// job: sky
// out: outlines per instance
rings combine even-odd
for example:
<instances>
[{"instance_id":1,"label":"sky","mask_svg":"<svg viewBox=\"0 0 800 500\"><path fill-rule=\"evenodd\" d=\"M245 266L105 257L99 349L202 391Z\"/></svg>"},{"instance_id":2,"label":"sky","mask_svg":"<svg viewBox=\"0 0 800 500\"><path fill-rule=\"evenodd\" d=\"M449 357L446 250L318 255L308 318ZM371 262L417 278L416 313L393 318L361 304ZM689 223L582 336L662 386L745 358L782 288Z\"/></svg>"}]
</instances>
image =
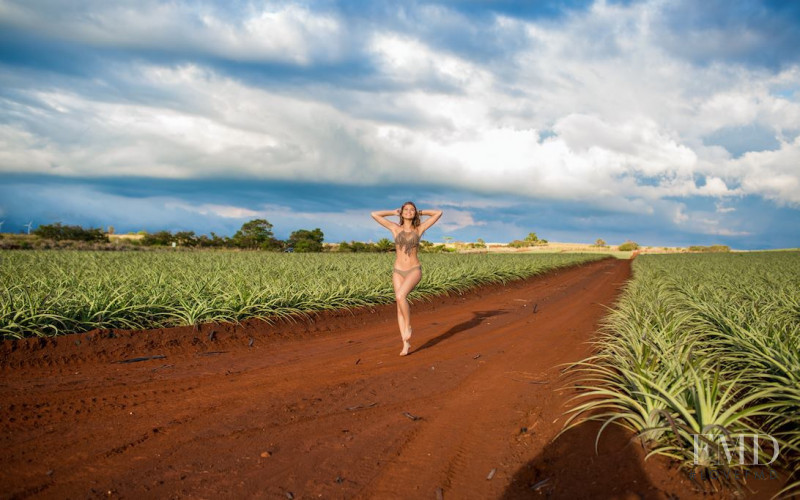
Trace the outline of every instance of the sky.
<instances>
[{"instance_id":1,"label":"sky","mask_svg":"<svg viewBox=\"0 0 800 500\"><path fill-rule=\"evenodd\" d=\"M327 242L374 241L391 235L369 216L374 210L394 210L410 199L421 209L441 209L444 216L422 238L429 240L507 242L533 233L550 241L618 244L629 239L648 246L727 245L737 250L800 247L800 2L740 0L456 1L332 1L306 2L99 0L0 0L0 232L18 232L55 222L86 227L114 227L116 233L169 230L232 236L248 220L266 218L282 240L295 230L321 228Z\"/></svg>"}]
</instances>

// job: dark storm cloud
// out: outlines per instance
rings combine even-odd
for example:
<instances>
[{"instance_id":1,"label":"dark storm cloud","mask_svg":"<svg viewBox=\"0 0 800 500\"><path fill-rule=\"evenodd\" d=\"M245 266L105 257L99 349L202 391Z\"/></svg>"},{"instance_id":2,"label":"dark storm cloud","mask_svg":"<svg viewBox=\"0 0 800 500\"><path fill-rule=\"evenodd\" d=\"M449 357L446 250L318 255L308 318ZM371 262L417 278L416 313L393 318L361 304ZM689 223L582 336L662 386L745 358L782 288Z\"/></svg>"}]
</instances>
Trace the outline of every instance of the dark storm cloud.
<instances>
[{"instance_id":1,"label":"dark storm cloud","mask_svg":"<svg viewBox=\"0 0 800 500\"><path fill-rule=\"evenodd\" d=\"M747 0L739 1L711 0L700 3L693 0L667 3L662 11L663 19L658 34L662 39L666 48L686 59L699 64L709 64L716 61L737 63L752 66L762 66L776 70L800 61L800 31L797 26L800 21L800 2L792 0Z\"/></svg>"}]
</instances>

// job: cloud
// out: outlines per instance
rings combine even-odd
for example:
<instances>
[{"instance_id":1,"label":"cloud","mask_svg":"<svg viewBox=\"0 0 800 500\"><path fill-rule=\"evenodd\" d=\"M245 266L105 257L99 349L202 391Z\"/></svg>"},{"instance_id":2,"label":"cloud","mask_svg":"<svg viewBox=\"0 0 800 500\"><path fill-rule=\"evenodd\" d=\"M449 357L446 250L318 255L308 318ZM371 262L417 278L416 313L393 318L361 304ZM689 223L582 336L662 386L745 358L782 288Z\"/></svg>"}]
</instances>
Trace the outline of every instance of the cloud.
<instances>
[{"instance_id":1,"label":"cloud","mask_svg":"<svg viewBox=\"0 0 800 500\"><path fill-rule=\"evenodd\" d=\"M421 199L418 203L429 205L436 208L445 208L445 207L481 209L494 208L506 208L521 204L519 200L495 199L476 199L472 198L465 200L456 200L448 199L444 198L431 198Z\"/></svg>"},{"instance_id":2,"label":"cloud","mask_svg":"<svg viewBox=\"0 0 800 500\"><path fill-rule=\"evenodd\" d=\"M349 4L136 2L62 4L0 0L0 21L15 49L0 53L0 173L38 173L77 179L132 176L189 180L220 178L304 182L322 185L434 187L466 193L488 206L501 195L520 202L566 202L602 213L654 216L689 231L740 231L719 216L741 216L733 200L756 195L779 207L798 207L800 190L800 68L789 27L796 27L796 11L748 2L742 11L716 1L700 7L688 2L579 2L571 7L511 8L505 3L372 3L356 8ZM226 203L173 204L173 209L224 219L261 211ZM453 217L442 225L452 232L481 224L485 219L469 206L452 204ZM674 205L691 198L727 204L698 219L693 209ZM73 62L88 69L69 72L46 55L67 45ZM756 54L772 48L769 63L758 63ZM12 51L35 59L39 62L26 65Z\"/></svg>"},{"instance_id":3,"label":"cloud","mask_svg":"<svg viewBox=\"0 0 800 500\"><path fill-rule=\"evenodd\" d=\"M204 204L197 205L180 201L169 201L164 203L165 208L170 209L179 208L188 212L192 212L203 215L213 215L219 217L235 219L253 218L261 215L261 212L242 207L228 205Z\"/></svg>"},{"instance_id":4,"label":"cloud","mask_svg":"<svg viewBox=\"0 0 800 500\"><path fill-rule=\"evenodd\" d=\"M717 177L707 177L705 180L705 184L697 189L697 194L717 197L732 194L723 180Z\"/></svg>"},{"instance_id":5,"label":"cloud","mask_svg":"<svg viewBox=\"0 0 800 500\"><path fill-rule=\"evenodd\" d=\"M282 62L300 65L338 59L343 55L346 30L336 16L314 12L303 6L294 4L270 4L258 6L251 4L239 9L231 5L207 3L200 5L190 2L89 2L86 11L79 8L54 8L45 1L15 2L6 0L0 6L0 19L7 25L37 32L52 38L95 47L163 52L199 56L212 56L238 61ZM233 7L233 15L225 10Z\"/></svg>"},{"instance_id":6,"label":"cloud","mask_svg":"<svg viewBox=\"0 0 800 500\"><path fill-rule=\"evenodd\" d=\"M721 202L717 202L716 204L715 202L716 212L718 213L722 213L722 214L726 213L735 212L737 208L726 206L724 206Z\"/></svg>"},{"instance_id":7,"label":"cloud","mask_svg":"<svg viewBox=\"0 0 800 500\"><path fill-rule=\"evenodd\" d=\"M322 181L341 180L342 175L354 178L366 152L358 140L359 122L350 121L329 104L282 96L243 85L193 65L175 68L147 66L132 70L130 77L148 83L161 92L169 92L181 97L169 105L159 106L131 103L96 101L87 96L60 91L50 92L30 91L26 96L37 103L36 113L24 117L17 126L9 125L0 130L1 138L7 146L0 171L48 172L52 174L78 176L109 175L142 175L156 177L190 178L217 175L278 179L303 178Z\"/></svg>"},{"instance_id":8,"label":"cloud","mask_svg":"<svg viewBox=\"0 0 800 500\"><path fill-rule=\"evenodd\" d=\"M702 8L697 8L697 4L690 0L679 0L665 3L659 12L661 20L655 27L655 34L662 42L664 47L676 56L688 59L697 64L712 64L720 62L770 67L774 68L798 62L798 54L796 48L800 43L800 36L796 28L800 15L800 8L796 2L745 0L732 4L723 0L705 1Z\"/></svg>"},{"instance_id":9,"label":"cloud","mask_svg":"<svg viewBox=\"0 0 800 500\"><path fill-rule=\"evenodd\" d=\"M471 212L469 211L454 209L448 209L446 219L445 217L437 223L441 231L448 232L456 231L464 228L480 226L484 226L488 223L484 221L475 221Z\"/></svg>"},{"instance_id":10,"label":"cloud","mask_svg":"<svg viewBox=\"0 0 800 500\"><path fill-rule=\"evenodd\" d=\"M672 222L688 233L707 236L722 236L733 237L748 236L754 233L750 231L735 228L740 222L726 215L736 210L731 208L727 209L721 209L718 204L714 213L703 209L690 209L685 203L677 203L673 205L673 211ZM711 185L717 184L716 181L711 181Z\"/></svg>"},{"instance_id":11,"label":"cloud","mask_svg":"<svg viewBox=\"0 0 800 500\"><path fill-rule=\"evenodd\" d=\"M689 220L689 216L684 212L686 205L680 204L675 207L672 220L676 224L680 224L685 222Z\"/></svg>"},{"instance_id":12,"label":"cloud","mask_svg":"<svg viewBox=\"0 0 800 500\"><path fill-rule=\"evenodd\" d=\"M744 193L759 195L774 201L780 205L800 206L800 141L800 136L792 144L782 143L779 150L772 151L750 152L735 160L730 163L731 169L741 172L741 188Z\"/></svg>"}]
</instances>

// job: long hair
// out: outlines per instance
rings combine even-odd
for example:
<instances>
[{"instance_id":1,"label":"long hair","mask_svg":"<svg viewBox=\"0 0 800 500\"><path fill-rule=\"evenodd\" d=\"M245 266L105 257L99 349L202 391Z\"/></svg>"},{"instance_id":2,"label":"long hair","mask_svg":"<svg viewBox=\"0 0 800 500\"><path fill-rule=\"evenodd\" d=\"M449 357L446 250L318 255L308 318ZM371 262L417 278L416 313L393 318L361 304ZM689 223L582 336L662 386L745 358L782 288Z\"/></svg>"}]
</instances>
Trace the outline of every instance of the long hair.
<instances>
[{"instance_id":1,"label":"long hair","mask_svg":"<svg viewBox=\"0 0 800 500\"><path fill-rule=\"evenodd\" d=\"M416 206L412 201L406 201L401 207L400 212L401 226L403 222L403 218L402 213L406 205L410 205L414 207L415 212L415 216L412 220L412 227L418 227L421 223L420 214L419 216L419 211Z\"/></svg>"}]
</instances>

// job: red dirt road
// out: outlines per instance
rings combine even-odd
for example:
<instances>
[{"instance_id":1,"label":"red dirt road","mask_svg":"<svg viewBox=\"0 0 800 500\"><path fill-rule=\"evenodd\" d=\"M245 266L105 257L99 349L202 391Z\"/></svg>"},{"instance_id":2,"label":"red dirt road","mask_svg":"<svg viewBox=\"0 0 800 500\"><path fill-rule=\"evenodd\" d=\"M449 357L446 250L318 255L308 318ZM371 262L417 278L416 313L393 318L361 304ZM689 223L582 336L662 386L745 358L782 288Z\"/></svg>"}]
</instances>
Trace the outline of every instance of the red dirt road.
<instances>
[{"instance_id":1,"label":"red dirt road","mask_svg":"<svg viewBox=\"0 0 800 500\"><path fill-rule=\"evenodd\" d=\"M600 455L593 453L596 427L585 425L551 442L563 425L564 404L575 391L563 389L562 365L588 356L598 323L630 275L630 261L609 259L502 286L489 286L467 293L412 304L412 353L406 357L397 356L401 348L394 305L318 315L315 320L271 325L253 320L241 326L215 325L137 332L93 332L46 341L35 339L3 343L0 352L1 493L3 497L82 498L86 497L163 498L532 498L695 498L691 483L658 459L642 460L642 450L613 426L600 440ZM164 356L125 364L118 361L153 356Z\"/></svg>"}]
</instances>

